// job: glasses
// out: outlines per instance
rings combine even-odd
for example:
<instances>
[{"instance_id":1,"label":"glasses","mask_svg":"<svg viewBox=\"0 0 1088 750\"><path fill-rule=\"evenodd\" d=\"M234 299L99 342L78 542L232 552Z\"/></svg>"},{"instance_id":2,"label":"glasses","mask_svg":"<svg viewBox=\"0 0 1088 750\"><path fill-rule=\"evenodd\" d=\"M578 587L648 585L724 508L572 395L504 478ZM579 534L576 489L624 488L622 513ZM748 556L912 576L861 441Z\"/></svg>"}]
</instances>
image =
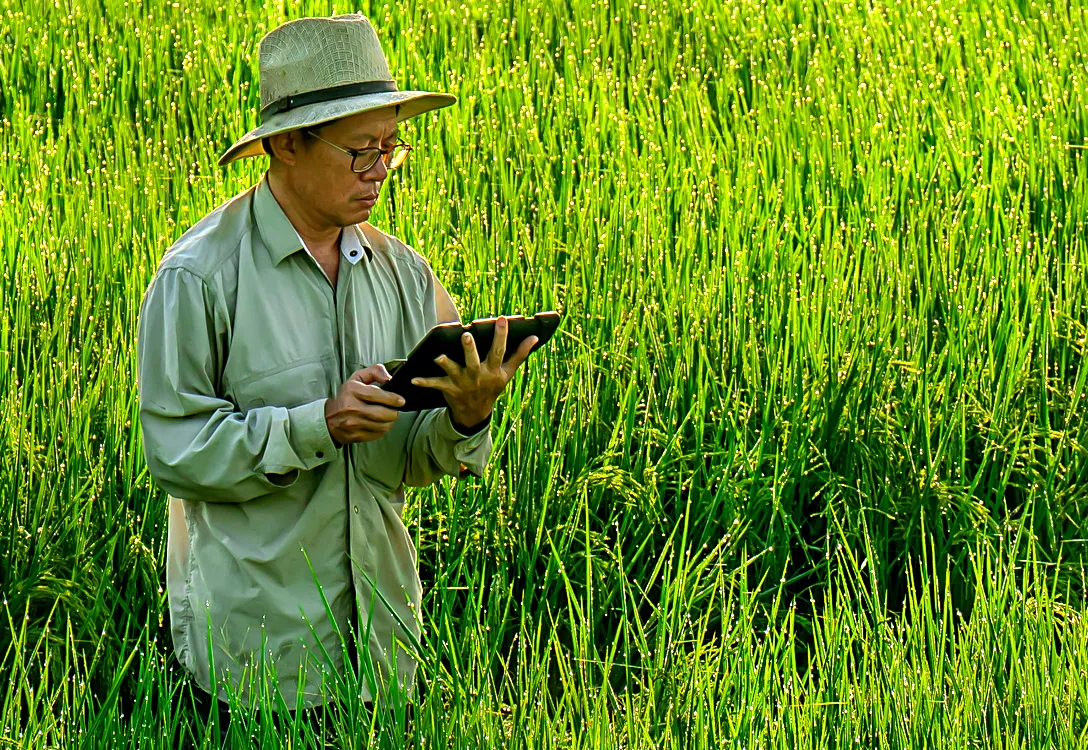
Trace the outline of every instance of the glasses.
<instances>
[{"instance_id":1,"label":"glasses","mask_svg":"<svg viewBox=\"0 0 1088 750\"><path fill-rule=\"evenodd\" d=\"M322 138L311 130L306 130L305 132L332 147L351 156L352 157L351 170L356 173L364 173L373 167L381 157L389 171L395 169L403 164L412 148L408 143L398 142L388 149L382 149L378 147L370 147L358 150L347 149L332 143Z\"/></svg>"}]
</instances>

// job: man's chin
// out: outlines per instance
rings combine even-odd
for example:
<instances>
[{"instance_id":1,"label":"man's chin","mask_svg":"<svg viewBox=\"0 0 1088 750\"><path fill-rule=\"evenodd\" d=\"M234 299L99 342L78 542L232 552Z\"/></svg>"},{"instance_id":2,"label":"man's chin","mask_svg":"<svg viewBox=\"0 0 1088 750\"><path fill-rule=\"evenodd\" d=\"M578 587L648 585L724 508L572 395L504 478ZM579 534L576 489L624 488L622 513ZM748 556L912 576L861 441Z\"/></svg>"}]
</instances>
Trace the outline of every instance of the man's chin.
<instances>
[{"instance_id":1,"label":"man's chin","mask_svg":"<svg viewBox=\"0 0 1088 750\"><path fill-rule=\"evenodd\" d=\"M359 201L355 201L353 206L354 210L352 213L353 217L356 217L354 223L360 223L368 220L373 210L374 204L369 204Z\"/></svg>"}]
</instances>

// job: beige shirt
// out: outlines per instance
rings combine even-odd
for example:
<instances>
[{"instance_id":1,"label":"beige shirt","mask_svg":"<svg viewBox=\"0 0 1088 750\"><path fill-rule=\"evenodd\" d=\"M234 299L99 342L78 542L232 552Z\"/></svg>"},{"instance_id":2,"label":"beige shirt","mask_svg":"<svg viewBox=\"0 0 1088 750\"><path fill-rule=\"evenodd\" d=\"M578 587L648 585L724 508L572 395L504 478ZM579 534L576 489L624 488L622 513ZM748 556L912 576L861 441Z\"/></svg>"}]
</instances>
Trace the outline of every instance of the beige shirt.
<instances>
[{"instance_id":1,"label":"beige shirt","mask_svg":"<svg viewBox=\"0 0 1088 750\"><path fill-rule=\"evenodd\" d=\"M226 700L225 681L249 704L260 675L278 675L278 689L291 709L300 689L304 707L321 703L321 680L344 665L340 637L350 638L347 626L356 596L369 653L381 679L390 679L395 647L398 681L406 686L414 679L415 661L393 641L419 642L421 586L414 547L403 523L404 485L426 486L445 475L481 475L493 449L489 428L469 437L455 431L447 408L401 414L389 432L378 440L335 447L324 420L324 403L355 370L405 356L436 322L436 281L427 261L403 243L365 223L343 229L336 290L273 197L265 179L209 213L182 236L165 254L142 303L138 334L138 385L144 452L151 475L169 495L167 582L175 652L200 686Z\"/></svg>"}]
</instances>

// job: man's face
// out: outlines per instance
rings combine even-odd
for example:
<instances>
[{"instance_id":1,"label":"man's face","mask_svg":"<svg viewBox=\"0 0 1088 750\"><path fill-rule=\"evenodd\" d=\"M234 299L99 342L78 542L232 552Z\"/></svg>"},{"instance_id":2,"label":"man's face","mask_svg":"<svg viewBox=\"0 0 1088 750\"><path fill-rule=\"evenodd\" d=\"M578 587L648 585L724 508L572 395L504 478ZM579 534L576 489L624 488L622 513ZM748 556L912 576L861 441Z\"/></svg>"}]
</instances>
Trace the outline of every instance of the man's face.
<instances>
[{"instance_id":1,"label":"man's face","mask_svg":"<svg viewBox=\"0 0 1088 750\"><path fill-rule=\"evenodd\" d=\"M397 140L397 124L392 107L347 117L310 129L328 143L312 138L306 140L299 148L297 162L291 169L291 179L297 191L306 198L312 210L322 214L330 225L346 226L368 220L388 171L383 160L379 159L364 173L354 173L351 169L352 157L328 144L352 150L359 150L370 147L391 148ZM364 161L365 154L358 161Z\"/></svg>"}]
</instances>

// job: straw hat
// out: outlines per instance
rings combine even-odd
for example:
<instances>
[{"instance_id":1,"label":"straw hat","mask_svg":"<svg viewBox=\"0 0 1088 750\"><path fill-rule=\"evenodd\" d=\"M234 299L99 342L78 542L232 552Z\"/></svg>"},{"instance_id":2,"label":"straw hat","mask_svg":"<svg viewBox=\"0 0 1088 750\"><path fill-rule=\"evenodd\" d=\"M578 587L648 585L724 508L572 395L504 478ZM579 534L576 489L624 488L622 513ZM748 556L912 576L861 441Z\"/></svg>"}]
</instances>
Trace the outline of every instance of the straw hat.
<instances>
[{"instance_id":1,"label":"straw hat","mask_svg":"<svg viewBox=\"0 0 1088 750\"><path fill-rule=\"evenodd\" d=\"M400 105L395 118L400 121L456 102L456 97L449 94L420 91L398 91L376 34L368 19L359 13L325 18L304 18L282 24L265 35L260 44L259 57L261 125L240 138L218 159L220 167L241 158L264 154L261 138L388 106Z\"/></svg>"}]
</instances>

